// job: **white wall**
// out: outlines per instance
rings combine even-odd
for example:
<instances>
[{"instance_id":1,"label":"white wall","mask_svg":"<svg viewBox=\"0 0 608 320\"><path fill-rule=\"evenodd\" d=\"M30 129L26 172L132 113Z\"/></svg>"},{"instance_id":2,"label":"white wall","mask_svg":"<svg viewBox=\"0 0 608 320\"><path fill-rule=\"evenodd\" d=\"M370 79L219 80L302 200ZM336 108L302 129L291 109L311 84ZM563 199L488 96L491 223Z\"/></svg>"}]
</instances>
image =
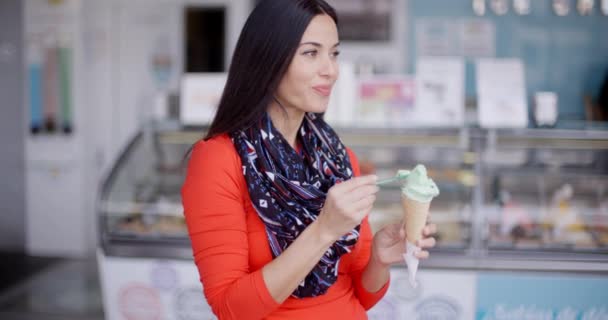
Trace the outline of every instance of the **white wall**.
<instances>
[{"instance_id":1,"label":"white wall","mask_svg":"<svg viewBox=\"0 0 608 320\"><path fill-rule=\"evenodd\" d=\"M113 62L115 72L113 82L116 86L113 93L117 99L113 102L114 108L112 138L115 144L108 159L110 163L119 150L137 131L141 123L151 115L156 93L168 90L177 91L179 87L180 77L183 71L183 15L185 6L208 6L212 7L223 6L227 7L227 42L225 62L228 64L243 24L250 10L249 1L239 0L133 0L129 1L116 1L113 10L114 22L112 28L112 44L116 50ZM151 57L158 55L170 54L172 63L171 76L166 84L160 86L154 78L151 66Z\"/></svg>"},{"instance_id":2,"label":"white wall","mask_svg":"<svg viewBox=\"0 0 608 320\"><path fill-rule=\"evenodd\" d=\"M24 149L24 125L20 122L14 120L23 118L23 101L24 77L21 71L23 48L22 34L23 30L23 5L20 0L2 0L0 4L0 98L0 108L1 112L0 121L0 145L2 149L0 156L0 250L22 252L25 248L25 204Z\"/></svg>"},{"instance_id":3,"label":"white wall","mask_svg":"<svg viewBox=\"0 0 608 320\"><path fill-rule=\"evenodd\" d=\"M73 84L72 91L75 130L72 135L38 136L27 135L25 143L26 165L26 249L31 254L38 255L79 257L93 255L98 236L96 202L102 177L106 175L121 151L151 113L155 94L160 90L177 90L183 65L182 41L183 15L185 5L214 6L226 5L227 9L227 38L226 59L228 63L242 26L250 9L249 1L233 0L117 0L97 1L67 0L52 8L50 14L41 19L49 2L45 0L26 0L25 5L25 40L38 30L46 28L46 23L59 25L72 39L74 54ZM172 62L171 76L165 86L155 81L151 60L154 54L169 56ZM23 117L24 123L28 123L29 113L28 97L26 92L24 107L28 114ZM47 19L55 14L63 15L66 19ZM27 69L27 60L24 66L24 75Z\"/></svg>"},{"instance_id":4,"label":"white wall","mask_svg":"<svg viewBox=\"0 0 608 320\"><path fill-rule=\"evenodd\" d=\"M58 134L40 135L26 134L25 145L26 173L26 249L28 253L35 255L66 256L84 256L87 252L87 237L86 222L92 214L86 202L93 188L85 182L90 160L84 148L87 142L87 115L84 107L82 64L82 43L79 37L81 26L81 0L70 0L55 6L44 0L27 0L25 4L24 17L25 25L24 40L26 44L26 50L24 69L25 75L30 63L38 59L44 50L41 46L59 38L68 43L72 51L71 92L74 132L69 135ZM25 111L24 123L29 124L29 91L25 90ZM24 125L24 131L28 131L30 126Z\"/></svg>"}]
</instances>

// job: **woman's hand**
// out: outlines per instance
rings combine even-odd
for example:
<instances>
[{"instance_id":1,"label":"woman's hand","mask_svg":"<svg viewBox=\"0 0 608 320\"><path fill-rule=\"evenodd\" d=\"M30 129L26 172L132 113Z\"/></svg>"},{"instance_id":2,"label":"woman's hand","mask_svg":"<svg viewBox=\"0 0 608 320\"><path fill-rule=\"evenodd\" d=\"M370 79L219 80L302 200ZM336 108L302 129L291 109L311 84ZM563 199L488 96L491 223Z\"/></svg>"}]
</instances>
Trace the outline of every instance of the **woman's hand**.
<instances>
[{"instance_id":1,"label":"woman's hand","mask_svg":"<svg viewBox=\"0 0 608 320\"><path fill-rule=\"evenodd\" d=\"M403 255L406 250L406 235L402 223L388 225L384 227L376 233L373 239L372 250L372 259L374 259L380 264L384 266L389 266L396 263L400 263L404 261ZM429 224L422 229L422 238L416 245L422 249L414 254L418 259L425 259L429 257L429 252L423 249L435 247L436 241L432 235L436 234L437 228L435 224Z\"/></svg>"},{"instance_id":2,"label":"woman's hand","mask_svg":"<svg viewBox=\"0 0 608 320\"><path fill-rule=\"evenodd\" d=\"M317 220L323 236L328 237L334 241L346 234L362 222L364 217L370 212L376 198L375 194L380 190L376 185L377 177L374 175L356 177L333 186L328 191L326 200Z\"/></svg>"}]
</instances>

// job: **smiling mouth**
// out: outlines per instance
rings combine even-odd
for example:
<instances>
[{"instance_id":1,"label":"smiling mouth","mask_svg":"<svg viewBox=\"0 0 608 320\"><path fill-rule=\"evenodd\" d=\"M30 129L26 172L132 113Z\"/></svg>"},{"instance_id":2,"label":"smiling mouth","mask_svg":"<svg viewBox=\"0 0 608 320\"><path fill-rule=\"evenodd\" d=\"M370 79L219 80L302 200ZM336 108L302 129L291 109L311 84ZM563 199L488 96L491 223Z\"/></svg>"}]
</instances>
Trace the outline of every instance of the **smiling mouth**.
<instances>
[{"instance_id":1,"label":"smiling mouth","mask_svg":"<svg viewBox=\"0 0 608 320\"><path fill-rule=\"evenodd\" d=\"M329 96L331 94L331 90L332 90L330 86L317 86L312 88L321 95L325 97Z\"/></svg>"}]
</instances>

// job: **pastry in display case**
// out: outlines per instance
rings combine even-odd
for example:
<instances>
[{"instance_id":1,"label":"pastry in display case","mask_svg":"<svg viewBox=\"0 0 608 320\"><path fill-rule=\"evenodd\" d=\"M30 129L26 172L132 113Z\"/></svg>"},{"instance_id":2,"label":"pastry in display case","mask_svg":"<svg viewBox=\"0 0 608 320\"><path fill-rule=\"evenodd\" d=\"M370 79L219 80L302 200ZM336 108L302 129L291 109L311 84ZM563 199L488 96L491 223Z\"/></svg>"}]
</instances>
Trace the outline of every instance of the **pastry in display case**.
<instances>
[{"instance_id":1,"label":"pastry in display case","mask_svg":"<svg viewBox=\"0 0 608 320\"><path fill-rule=\"evenodd\" d=\"M573 132L560 137L538 136L531 132L529 136L515 136L506 134L506 139L492 143L493 153L514 154L522 155L519 162L489 161L488 156L483 164L483 204L481 210L488 227L487 248L491 251L503 251L536 252L558 256L570 256L574 254L599 254L608 252L608 216L605 210L605 204L608 198L608 176L601 168L602 155L608 147L606 140L600 139L586 145Z\"/></svg>"}]
</instances>

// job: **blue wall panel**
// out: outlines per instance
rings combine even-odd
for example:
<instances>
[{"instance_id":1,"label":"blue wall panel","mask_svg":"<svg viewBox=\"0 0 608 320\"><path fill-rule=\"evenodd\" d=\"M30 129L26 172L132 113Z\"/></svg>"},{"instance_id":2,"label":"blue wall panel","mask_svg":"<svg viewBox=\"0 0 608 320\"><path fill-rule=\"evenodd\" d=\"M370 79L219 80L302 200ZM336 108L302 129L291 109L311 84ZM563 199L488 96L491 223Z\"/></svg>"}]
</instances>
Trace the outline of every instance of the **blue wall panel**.
<instances>
[{"instance_id":1,"label":"blue wall panel","mask_svg":"<svg viewBox=\"0 0 608 320\"><path fill-rule=\"evenodd\" d=\"M416 53L415 22L430 18L451 21L459 19L485 19L492 22L496 29L496 57L521 58L526 68L526 83L530 107L532 94L537 91L556 91L559 97L559 120L582 120L585 115L583 100L583 95L590 94L597 98L601 84L608 70L608 16L601 15L597 1L593 14L581 17L576 10L574 0L569 15L562 17L555 15L552 9L550 0L531 0L532 12L526 16L517 15L511 8L505 16L496 16L489 7L489 1L486 0L486 15L478 17L473 13L470 0L410 0L408 20L410 71L415 72ZM466 79L466 96L475 96L474 58L467 58Z\"/></svg>"}]
</instances>

